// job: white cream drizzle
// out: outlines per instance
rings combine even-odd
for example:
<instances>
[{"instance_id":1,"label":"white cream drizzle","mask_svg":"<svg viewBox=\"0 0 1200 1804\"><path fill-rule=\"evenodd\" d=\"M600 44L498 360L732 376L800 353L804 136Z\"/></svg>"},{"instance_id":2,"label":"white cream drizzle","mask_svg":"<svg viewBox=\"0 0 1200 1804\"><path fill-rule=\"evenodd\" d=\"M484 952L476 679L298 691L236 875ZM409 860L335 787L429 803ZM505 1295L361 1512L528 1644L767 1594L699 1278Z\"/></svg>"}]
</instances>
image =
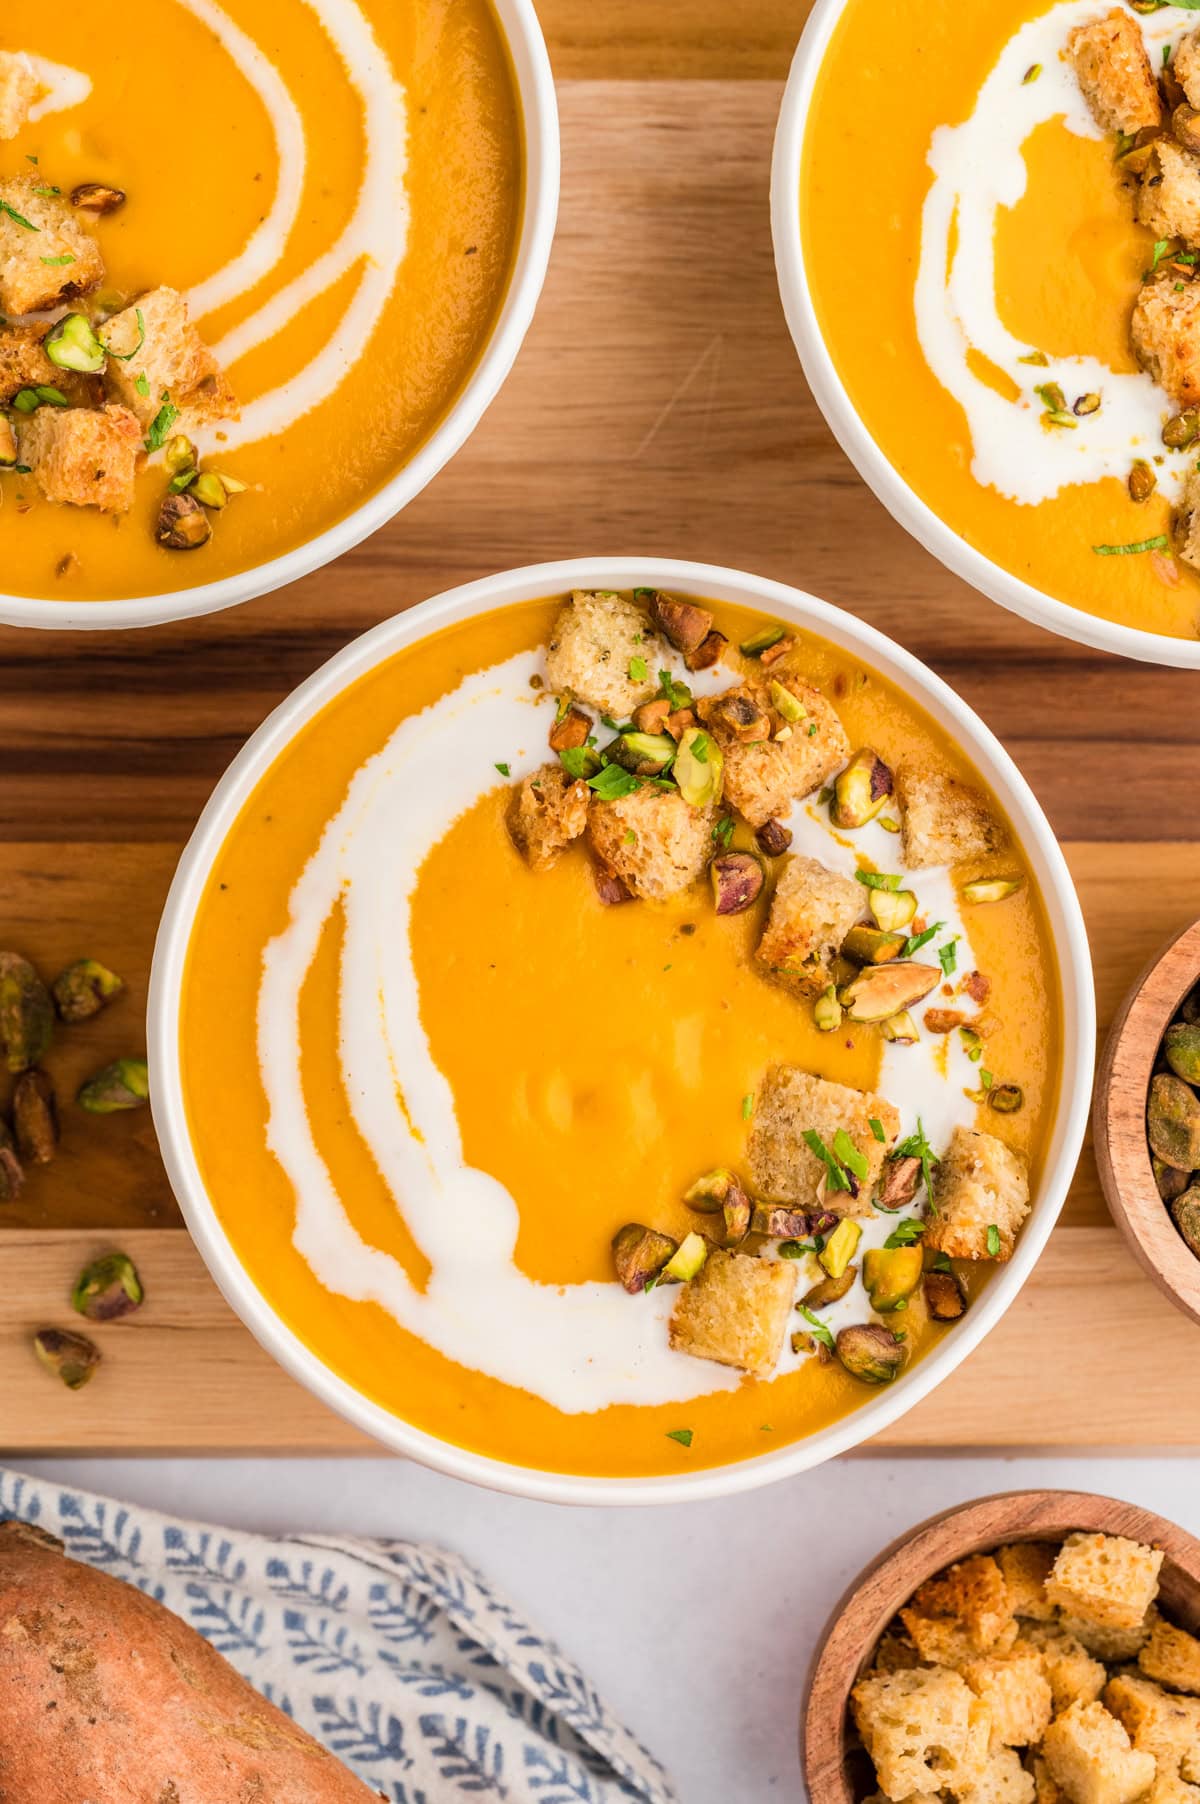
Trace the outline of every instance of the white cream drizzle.
<instances>
[{"instance_id":1,"label":"white cream drizzle","mask_svg":"<svg viewBox=\"0 0 1200 1804\"><path fill-rule=\"evenodd\" d=\"M495 1178L465 1163L452 1088L435 1065L423 1025L409 935L411 901L421 864L452 822L496 784L495 751L503 746L515 780L544 762L545 712L531 708L529 678L543 667L540 654L523 653L465 680L436 704L401 722L381 751L362 765L290 896L288 927L265 948L258 1009L258 1057L269 1108L268 1143L293 1187L296 1202L295 1245L325 1287L343 1297L380 1304L404 1327L455 1361L537 1395L566 1413L587 1412L617 1403L662 1404L736 1387L738 1374L670 1351L667 1337L672 1291L631 1298L613 1282L554 1286L530 1280L515 1265L518 1206ZM339 1058L356 1126L432 1272L426 1292L417 1291L395 1258L367 1245L352 1225L314 1141L302 1094L299 998L327 921L340 901L345 923L339 998ZM880 1090L900 1109L906 1134L922 1119L935 1146L975 1114L962 1089L979 1079L952 1035L948 1076L937 1065L939 1040L885 1050ZM857 858L810 806L793 812L796 846L840 870L853 872ZM971 954L947 871L926 871L918 879L922 909L961 935L959 970L971 969ZM897 870L898 840L876 826L856 836L856 845L885 869ZM864 1315L861 1289L824 1316L833 1328ZM895 1218L864 1218L864 1247L883 1243ZM778 1370L792 1370L801 1358L787 1349Z\"/></svg>"},{"instance_id":2,"label":"white cream drizzle","mask_svg":"<svg viewBox=\"0 0 1200 1804\"><path fill-rule=\"evenodd\" d=\"M85 73L28 52L24 57L43 90L29 111L29 122L35 122L56 112L72 109L86 101L92 90L92 81Z\"/></svg>"},{"instance_id":3,"label":"white cream drizzle","mask_svg":"<svg viewBox=\"0 0 1200 1804\"><path fill-rule=\"evenodd\" d=\"M1061 55L1070 30L1103 14L1099 0L1065 0L1014 33L981 88L973 112L960 126L937 128L927 157L935 177L923 209L920 258L914 296L918 337L932 372L963 407L971 434L974 478L1020 504L1038 504L1070 484L1095 482L1109 475L1125 481L1133 455L1161 454L1160 427L1170 402L1147 374L1114 371L1093 356L1050 357L1044 369L1020 361L1040 348L1014 337L1000 320L996 298L995 237L997 211L1018 204L1028 181L1022 146L1036 126L1060 116L1067 130L1087 139L1104 137L1090 115L1072 67ZM1042 422L1044 404L1033 391L1046 383L1058 383L1069 400L1094 391L1103 397L1100 411L1080 418L1075 428L1048 429ZM1196 22L1167 15L1149 15L1139 20L1155 68L1164 43L1173 43ZM967 354L974 348L1007 374L1022 391L1018 402L1007 401L971 370ZM1163 470L1164 486L1176 485L1183 467ZM1038 79L1024 82L1026 71L1041 64ZM956 227L959 241L951 261L952 234Z\"/></svg>"}]
</instances>

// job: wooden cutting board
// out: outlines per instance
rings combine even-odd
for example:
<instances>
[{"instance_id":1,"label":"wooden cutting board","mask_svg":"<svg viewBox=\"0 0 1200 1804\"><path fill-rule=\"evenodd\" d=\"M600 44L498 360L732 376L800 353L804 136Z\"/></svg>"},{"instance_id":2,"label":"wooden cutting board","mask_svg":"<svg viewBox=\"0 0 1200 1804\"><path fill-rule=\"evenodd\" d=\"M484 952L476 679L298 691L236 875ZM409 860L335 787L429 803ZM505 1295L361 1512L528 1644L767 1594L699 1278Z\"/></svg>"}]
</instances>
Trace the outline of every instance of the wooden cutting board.
<instances>
[{"instance_id":1,"label":"wooden cutting board","mask_svg":"<svg viewBox=\"0 0 1200 1804\"><path fill-rule=\"evenodd\" d=\"M395 523L336 565L283 592L209 620L129 634L70 635L0 630L0 816L5 874L0 939L49 968L88 950L130 978L130 995L55 1057L65 1094L85 1067L142 1047L141 1010L158 912L178 853L215 779L269 709L330 654L375 621L449 585L512 565L574 555L660 553L731 564L815 590L892 634L937 669L1000 735L1042 799L1081 886L1105 1023L1150 951L1200 909L1195 676L1119 662L1026 627L949 576L892 523L839 452L806 391L777 300L769 232L768 167L782 80L807 7L778 0L541 0L560 87L565 177L559 234L539 314L508 384L467 449ZM62 1157L0 1213L0 1453L337 1451L368 1445L281 1373L229 1313L189 1243L160 1166L148 1114L88 1122L69 1110ZM1108 1220L1089 1152L1038 1272L1006 1319L960 1371L886 1436L889 1446L1193 1446L1200 1442L1200 1390L1183 1379L1200 1348L1198 1332L1142 1278ZM88 1390L71 1396L41 1374L28 1347L35 1327L69 1323L68 1286L84 1259L120 1244L138 1261L149 1290L145 1310L104 1335L105 1365Z\"/></svg>"}]
</instances>

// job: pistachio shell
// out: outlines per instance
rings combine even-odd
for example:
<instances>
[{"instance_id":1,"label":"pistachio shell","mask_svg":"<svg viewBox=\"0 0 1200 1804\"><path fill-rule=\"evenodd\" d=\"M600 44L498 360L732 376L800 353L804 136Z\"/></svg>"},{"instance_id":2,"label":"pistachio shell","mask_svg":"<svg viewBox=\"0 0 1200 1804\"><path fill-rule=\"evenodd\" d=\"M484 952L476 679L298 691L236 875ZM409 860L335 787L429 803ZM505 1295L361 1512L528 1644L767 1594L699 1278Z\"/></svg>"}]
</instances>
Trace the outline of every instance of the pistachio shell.
<instances>
[{"instance_id":1,"label":"pistachio shell","mask_svg":"<svg viewBox=\"0 0 1200 1804\"><path fill-rule=\"evenodd\" d=\"M1173 1072L1191 1085L1200 1085L1200 1025L1178 1021L1167 1029L1163 1045L1164 1054Z\"/></svg>"},{"instance_id":2,"label":"pistachio shell","mask_svg":"<svg viewBox=\"0 0 1200 1804\"><path fill-rule=\"evenodd\" d=\"M1200 1165L1200 1099L1184 1081L1173 1074L1159 1073L1152 1079L1148 1109L1148 1133L1151 1151L1166 1164L1179 1169L1196 1170Z\"/></svg>"},{"instance_id":3,"label":"pistachio shell","mask_svg":"<svg viewBox=\"0 0 1200 1804\"><path fill-rule=\"evenodd\" d=\"M12 1073L19 1073L39 1063L51 1044L54 1026L54 1010L49 992L28 960L15 953L0 953L0 1040L8 1068Z\"/></svg>"},{"instance_id":4,"label":"pistachio shell","mask_svg":"<svg viewBox=\"0 0 1200 1804\"><path fill-rule=\"evenodd\" d=\"M860 1324L841 1329L836 1339L836 1356L850 1375L868 1384L884 1384L892 1382L903 1367L906 1357L903 1347L887 1329L877 1325Z\"/></svg>"}]
</instances>

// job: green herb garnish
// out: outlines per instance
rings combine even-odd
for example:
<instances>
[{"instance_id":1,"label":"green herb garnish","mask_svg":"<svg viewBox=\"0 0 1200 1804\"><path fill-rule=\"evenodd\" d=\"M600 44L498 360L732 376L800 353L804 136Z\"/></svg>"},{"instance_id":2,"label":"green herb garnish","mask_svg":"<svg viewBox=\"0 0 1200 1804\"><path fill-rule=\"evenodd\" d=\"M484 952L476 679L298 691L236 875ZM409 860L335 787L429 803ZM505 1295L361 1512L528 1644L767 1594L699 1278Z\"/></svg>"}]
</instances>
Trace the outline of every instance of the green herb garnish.
<instances>
[{"instance_id":1,"label":"green herb garnish","mask_svg":"<svg viewBox=\"0 0 1200 1804\"><path fill-rule=\"evenodd\" d=\"M946 924L942 922L937 922L919 934L908 937L899 955L903 959L907 959L934 939L939 932L943 931Z\"/></svg>"},{"instance_id":2,"label":"green herb garnish","mask_svg":"<svg viewBox=\"0 0 1200 1804\"><path fill-rule=\"evenodd\" d=\"M944 974L948 977L955 972L957 964L957 954L956 950L958 935L952 940L938 949L938 959Z\"/></svg>"},{"instance_id":3,"label":"green herb garnish","mask_svg":"<svg viewBox=\"0 0 1200 1804\"><path fill-rule=\"evenodd\" d=\"M906 1218L900 1222L884 1242L884 1247L889 1250L913 1245L920 1240L926 1231L927 1224L912 1218Z\"/></svg>"},{"instance_id":4,"label":"green herb garnish","mask_svg":"<svg viewBox=\"0 0 1200 1804\"><path fill-rule=\"evenodd\" d=\"M990 1257L995 1258L999 1255L1001 1248L1001 1236L996 1224L988 1224L986 1238L987 1252Z\"/></svg>"},{"instance_id":5,"label":"green herb garnish","mask_svg":"<svg viewBox=\"0 0 1200 1804\"><path fill-rule=\"evenodd\" d=\"M885 1131L879 1118L870 1118L869 1123L873 1136L879 1143L884 1143L886 1139Z\"/></svg>"},{"instance_id":6,"label":"green herb garnish","mask_svg":"<svg viewBox=\"0 0 1200 1804\"><path fill-rule=\"evenodd\" d=\"M804 1130L803 1138L810 1151L825 1165L828 1187L834 1191L849 1191L851 1187L850 1181L842 1165L834 1154L826 1145L817 1131L813 1129Z\"/></svg>"},{"instance_id":7,"label":"green herb garnish","mask_svg":"<svg viewBox=\"0 0 1200 1804\"><path fill-rule=\"evenodd\" d=\"M638 655L630 659L628 666L628 675L633 682L645 682L648 677L648 668L644 659Z\"/></svg>"},{"instance_id":8,"label":"green herb garnish","mask_svg":"<svg viewBox=\"0 0 1200 1804\"><path fill-rule=\"evenodd\" d=\"M609 801L619 799L629 795L642 786L642 780L618 765L612 763L587 779L589 785L601 800Z\"/></svg>"},{"instance_id":9,"label":"green herb garnish","mask_svg":"<svg viewBox=\"0 0 1200 1804\"><path fill-rule=\"evenodd\" d=\"M689 1428L667 1431L666 1437L689 1449L693 1441L693 1431Z\"/></svg>"},{"instance_id":10,"label":"green herb garnish","mask_svg":"<svg viewBox=\"0 0 1200 1804\"><path fill-rule=\"evenodd\" d=\"M860 869L856 871L855 875L858 882L867 888L892 891L899 891L902 885L902 877L897 874L888 874L868 871Z\"/></svg>"},{"instance_id":11,"label":"green herb garnish","mask_svg":"<svg viewBox=\"0 0 1200 1804\"><path fill-rule=\"evenodd\" d=\"M725 816L716 823L712 829L711 836L714 842L727 850L731 842L735 824L733 816Z\"/></svg>"},{"instance_id":12,"label":"green herb garnish","mask_svg":"<svg viewBox=\"0 0 1200 1804\"><path fill-rule=\"evenodd\" d=\"M1093 546L1092 550L1097 556L1118 556L1135 555L1155 551L1166 551L1170 548L1166 535L1157 535L1149 539L1125 544L1109 544Z\"/></svg>"},{"instance_id":13,"label":"green herb garnish","mask_svg":"<svg viewBox=\"0 0 1200 1804\"><path fill-rule=\"evenodd\" d=\"M0 214L7 216L16 224L29 231L36 232L40 229L20 213L7 202L0 200Z\"/></svg>"},{"instance_id":14,"label":"green herb garnish","mask_svg":"<svg viewBox=\"0 0 1200 1804\"><path fill-rule=\"evenodd\" d=\"M742 1097L741 1110L743 1120L749 1120L753 1114L754 1100L753 1093L748 1093Z\"/></svg>"},{"instance_id":15,"label":"green herb garnish","mask_svg":"<svg viewBox=\"0 0 1200 1804\"><path fill-rule=\"evenodd\" d=\"M503 777L508 778L512 775L509 764L505 762L496 762L495 768Z\"/></svg>"},{"instance_id":16,"label":"green herb garnish","mask_svg":"<svg viewBox=\"0 0 1200 1804\"><path fill-rule=\"evenodd\" d=\"M660 687L659 695L668 702L673 712L689 707L693 699L692 693L687 684L676 680L668 669L660 669L658 673Z\"/></svg>"},{"instance_id":17,"label":"green herb garnish","mask_svg":"<svg viewBox=\"0 0 1200 1804\"><path fill-rule=\"evenodd\" d=\"M152 453L162 448L170 434L172 428L179 416L179 411L171 402L168 392L164 390L162 394L162 405L152 421L148 435L144 442L146 450Z\"/></svg>"},{"instance_id":18,"label":"green herb garnish","mask_svg":"<svg viewBox=\"0 0 1200 1804\"><path fill-rule=\"evenodd\" d=\"M869 1161L857 1148L846 1131L840 1127L833 1137L833 1152L842 1165L861 1181L867 1178L869 1171Z\"/></svg>"},{"instance_id":19,"label":"green herb garnish","mask_svg":"<svg viewBox=\"0 0 1200 1804\"><path fill-rule=\"evenodd\" d=\"M41 257L40 262L44 265L54 267L68 266L76 261L74 254L65 254L57 257Z\"/></svg>"},{"instance_id":20,"label":"green herb garnish","mask_svg":"<svg viewBox=\"0 0 1200 1804\"><path fill-rule=\"evenodd\" d=\"M932 1166L939 1162L939 1157L933 1151L926 1137L921 1118L918 1117L916 1132L905 1139L894 1151L892 1155L893 1160L915 1157L921 1161L923 1183L928 1194L932 1199Z\"/></svg>"},{"instance_id":21,"label":"green herb garnish","mask_svg":"<svg viewBox=\"0 0 1200 1804\"><path fill-rule=\"evenodd\" d=\"M802 1305L797 1305L798 1311L809 1325L814 1339L832 1351L835 1346L834 1336L826 1325L814 1314Z\"/></svg>"}]
</instances>

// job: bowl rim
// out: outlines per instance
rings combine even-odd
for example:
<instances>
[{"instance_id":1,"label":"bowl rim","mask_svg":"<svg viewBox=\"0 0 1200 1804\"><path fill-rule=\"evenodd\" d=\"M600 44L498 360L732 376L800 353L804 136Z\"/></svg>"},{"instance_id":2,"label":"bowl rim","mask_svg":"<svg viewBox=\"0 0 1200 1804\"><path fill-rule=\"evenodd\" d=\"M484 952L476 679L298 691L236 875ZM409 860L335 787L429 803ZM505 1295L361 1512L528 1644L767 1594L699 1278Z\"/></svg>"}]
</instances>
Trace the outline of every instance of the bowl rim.
<instances>
[{"instance_id":1,"label":"bowl rim","mask_svg":"<svg viewBox=\"0 0 1200 1804\"><path fill-rule=\"evenodd\" d=\"M1098 1070L1093 1111L1093 1138L1101 1185L1113 1217L1142 1268L1175 1306L1200 1324L1200 1263L1179 1234L1155 1183L1145 1128L1146 1103L1153 1070L1163 1036L1184 997L1200 983L1200 919L1181 929L1153 955L1132 985L1111 1025Z\"/></svg>"},{"instance_id":2,"label":"bowl rim","mask_svg":"<svg viewBox=\"0 0 1200 1804\"><path fill-rule=\"evenodd\" d=\"M771 215L776 270L783 309L808 385L830 430L855 469L895 520L943 565L982 594L1030 622L1066 638L1106 652L1174 668L1200 669L1200 641L1158 634L1110 621L1058 600L1016 576L965 542L910 486L869 433L839 375L822 333L807 276L800 217L800 176L804 140L814 89L829 42L850 0L816 0L794 54L779 113L772 158Z\"/></svg>"},{"instance_id":3,"label":"bowl rim","mask_svg":"<svg viewBox=\"0 0 1200 1804\"><path fill-rule=\"evenodd\" d=\"M401 512L464 446L506 380L532 322L548 266L558 212L561 169L560 131L555 82L534 0L490 0L504 38L518 102L524 149L524 178L520 224L506 289L482 349L456 397L409 461L387 481L341 519L292 550L224 578L164 594L85 602L0 594L0 624L47 630L102 630L142 628L210 614L262 596L301 579L351 550Z\"/></svg>"},{"instance_id":4,"label":"bowl rim","mask_svg":"<svg viewBox=\"0 0 1200 1804\"><path fill-rule=\"evenodd\" d=\"M162 915L152 965L147 1020L153 1116L168 1176L198 1250L233 1310L279 1363L332 1409L388 1447L447 1474L534 1499L589 1504L671 1503L738 1493L805 1470L852 1448L898 1419L962 1362L1005 1311L1030 1274L1058 1216L1077 1163L1090 1103L1095 1024L1092 976L1082 915L1070 875L1054 834L1020 772L993 734L952 689L911 654L854 615L781 583L702 563L653 557L578 558L498 573L450 590L378 625L343 648L286 698L243 746L217 785L182 855ZM997 1272L966 1319L896 1387L873 1396L843 1420L788 1446L724 1466L651 1477L605 1477L536 1470L452 1444L412 1426L365 1397L326 1366L280 1319L241 1266L208 1197L190 1144L178 1056L179 1001L192 920L211 865L248 794L303 723L366 669L440 628L515 602L562 595L579 586L625 590L645 583L766 611L797 622L861 657L911 695L975 762L1008 813L1040 887L1058 963L1064 1054L1060 1088L1037 1206L1022 1233L1013 1259Z\"/></svg>"},{"instance_id":5,"label":"bowl rim","mask_svg":"<svg viewBox=\"0 0 1200 1804\"><path fill-rule=\"evenodd\" d=\"M1200 1539L1178 1524L1146 1507L1102 1494L1050 1487L996 1493L945 1509L895 1538L861 1569L839 1598L824 1625L807 1673L800 1710L800 1764L812 1804L855 1804L843 1771L849 1694L888 1622L925 1579L972 1553L990 1551L1006 1541L1050 1539L1075 1531L1124 1534L1165 1550L1168 1559L1200 1590ZM873 1633L861 1633L860 1614L873 1625Z\"/></svg>"}]
</instances>

